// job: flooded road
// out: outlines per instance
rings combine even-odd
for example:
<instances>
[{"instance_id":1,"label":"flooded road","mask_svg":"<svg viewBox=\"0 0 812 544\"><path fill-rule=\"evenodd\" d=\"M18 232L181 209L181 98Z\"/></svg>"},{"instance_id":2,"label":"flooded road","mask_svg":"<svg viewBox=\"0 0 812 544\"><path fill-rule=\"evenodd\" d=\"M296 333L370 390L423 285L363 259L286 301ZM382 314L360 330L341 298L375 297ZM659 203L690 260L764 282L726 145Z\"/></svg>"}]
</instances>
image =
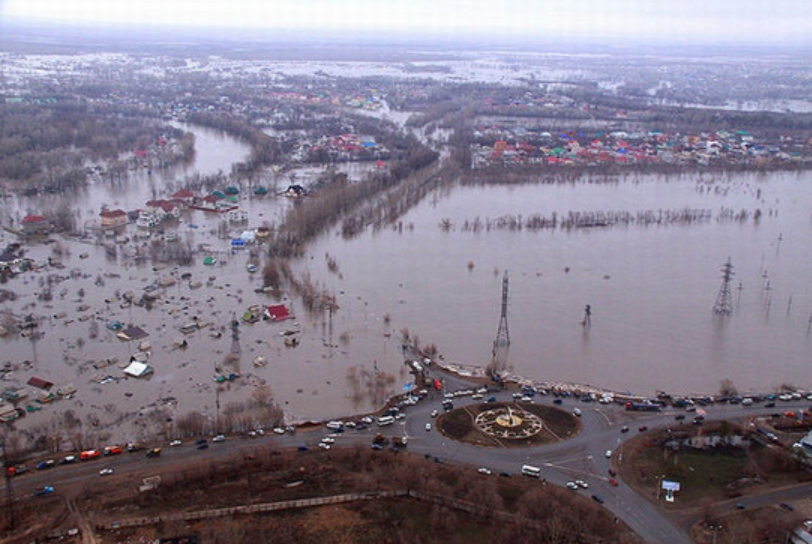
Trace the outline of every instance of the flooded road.
<instances>
[{"instance_id":1,"label":"flooded road","mask_svg":"<svg viewBox=\"0 0 812 544\"><path fill-rule=\"evenodd\" d=\"M353 240L342 239L334 229L319 238L293 268L336 297L339 309L332 314L308 315L297 299L275 300L254 290L262 286L260 272L247 272L248 250L231 251L230 238L247 228L278 220L290 201L241 191L238 204L249 212L248 224L228 224L224 217L191 210L166 231L196 250L193 265L182 268L132 260L135 242L123 243L112 257L102 245L65 240L32 246L26 255L41 264L54 257L65 267L30 271L1 286L19 295L4 305L17 315L39 315L42 337L0 339L10 370L4 374L4 387L34 390L24 384L34 375L62 387L73 385L78 393L29 414L19 425L47 427L69 410L111 432L111 439L128 440L156 433L172 434L177 417L198 410L214 429L220 417L267 386L291 422L373 410L411 380L402 363L401 335L404 328L423 345L435 344L447 363L487 366L499 319L502 273L509 271L509 370L535 380L575 382L649 395L657 390L716 393L722 379L729 379L742 391L767 391L786 383L809 389L812 260L806 255L812 239L812 188L806 174L774 173L719 176L631 176L611 182L497 187L459 187L430 197L403 218L401 228L364 233ZM185 174L224 171L247 153L247 146L196 126L198 158L189 170L161 176L139 172L129 182L113 187L99 186L69 198L84 220L96 220L102 204L134 210L151 198L163 198L181 186ZM711 210L711 220L688 224L630 225L580 229L472 229L471 224L494 225L498 218L603 211L678 210L686 208ZM139 351L139 341L122 341L106 326L112 320L144 329L154 375L145 379L125 378L121 368ZM733 316L719 319L711 311L722 281L720 269L730 256L734 267ZM295 318L280 322L242 323L241 316L252 305L286 304ZM8 213L21 215L48 208L50 196L16 201ZM160 296L150 308L124 303L122 293L143 293L146 288ZM748 220L725 219L732 211L748 210ZM592 307L592 326L581 325L586 304ZM284 341L293 330L300 341L294 348ZM203 326L186 335L179 329L196 322ZM214 381L227 374L239 375L235 380ZM98 364L109 357L117 360L108 366ZM264 250L257 248L261 272ZM236 336L230 324L239 320Z\"/></svg>"}]
</instances>

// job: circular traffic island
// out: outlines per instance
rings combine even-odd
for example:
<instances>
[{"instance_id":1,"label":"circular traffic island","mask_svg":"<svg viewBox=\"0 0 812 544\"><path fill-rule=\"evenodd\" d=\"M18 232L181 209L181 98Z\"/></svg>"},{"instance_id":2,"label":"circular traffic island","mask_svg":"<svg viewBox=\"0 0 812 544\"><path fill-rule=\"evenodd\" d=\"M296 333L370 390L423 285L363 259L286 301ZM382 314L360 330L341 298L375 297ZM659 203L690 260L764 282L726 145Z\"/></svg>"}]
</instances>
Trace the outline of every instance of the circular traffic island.
<instances>
[{"instance_id":1,"label":"circular traffic island","mask_svg":"<svg viewBox=\"0 0 812 544\"><path fill-rule=\"evenodd\" d=\"M581 426L580 419L568 412L554 407L524 403L487 403L478 405L470 405L450 411L439 417L436 426L440 432L451 439L482 446L521 447L548 444L569 438L580 432Z\"/></svg>"}]
</instances>

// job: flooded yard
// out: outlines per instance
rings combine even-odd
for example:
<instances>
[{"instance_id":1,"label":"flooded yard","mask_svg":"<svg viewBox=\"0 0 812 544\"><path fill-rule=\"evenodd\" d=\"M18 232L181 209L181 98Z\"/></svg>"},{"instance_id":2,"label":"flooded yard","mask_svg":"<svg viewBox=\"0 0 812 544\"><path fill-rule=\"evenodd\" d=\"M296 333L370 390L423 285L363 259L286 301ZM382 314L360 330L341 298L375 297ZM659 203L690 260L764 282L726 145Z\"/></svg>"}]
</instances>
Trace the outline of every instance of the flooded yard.
<instances>
[{"instance_id":1,"label":"flooded yard","mask_svg":"<svg viewBox=\"0 0 812 544\"><path fill-rule=\"evenodd\" d=\"M182 266L135 260L139 243L145 253L153 242L134 239L143 233L130 224L122 234L128 242L99 244L55 237L53 243L31 245L25 254L42 268L24 273L1 287L17 295L3 306L18 316L32 315L40 321L36 333L1 339L4 388L28 390L33 409L19 424L28 427L56 425L68 410L122 441L172 431L178 417L199 410L214 429L228 406L246 401L267 388L292 422L374 410L411 380L402 362L401 337L405 329L423 345L434 344L446 363L487 366L499 319L502 273L509 272L509 370L535 380L575 382L643 394L661 391L714 393L725 378L744 391L771 390L785 383L809 389L812 263L806 254L812 234L812 190L804 173L718 175L628 176L610 182L455 188L430 197L406 215L398 227L343 240L334 228L312 244L304 257L292 263L297 274L336 297L337 311L309 315L296 297L285 295L279 300L259 291L265 252L261 244L234 250L229 241L244 229L278 221L290 201L270 194L259 199L244 187L236 203L248 212L248 223L230 224L223 215L190 209L158 235L163 248L177 243L193 249L193 265ZM96 221L101 205L129 210L181 188L184 177L194 172L213 173L247 153L247 146L198 128L198 158L192 169L163 176L140 171L124 184L95 186L68 199L83 221ZM688 209L709 211L709 219L692 223L634 223L588 228L505 228L535 215L565 217L572 212L666 212ZM730 256L734 267L733 316L721 319L711 311L721 283L721 267ZM35 404L36 388L26 384L34 376L74 394L55 402ZM281 321L244 319L246 310L284 304L293 318ZM50 196L20 200L5 212L19 217L50 205ZM145 378L126 377L123 368L133 359L144 359L154 372ZM149 335L135 340L121 340L118 334L133 324ZM582 325L586 304L592 307L591 326ZM148 305L134 304L145 292L155 298ZM15 239L4 232L2 245Z\"/></svg>"}]
</instances>

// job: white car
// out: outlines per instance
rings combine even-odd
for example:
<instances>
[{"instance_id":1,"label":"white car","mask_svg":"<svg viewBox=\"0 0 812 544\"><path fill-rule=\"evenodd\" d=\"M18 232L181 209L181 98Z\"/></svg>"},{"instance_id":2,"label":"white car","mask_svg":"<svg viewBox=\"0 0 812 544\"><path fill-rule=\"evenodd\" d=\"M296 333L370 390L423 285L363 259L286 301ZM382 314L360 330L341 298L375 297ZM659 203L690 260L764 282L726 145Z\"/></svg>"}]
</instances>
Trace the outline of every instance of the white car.
<instances>
[{"instance_id":1,"label":"white car","mask_svg":"<svg viewBox=\"0 0 812 544\"><path fill-rule=\"evenodd\" d=\"M575 407L572 412L574 416L580 417L582 414L581 410L577 407Z\"/></svg>"},{"instance_id":2,"label":"white car","mask_svg":"<svg viewBox=\"0 0 812 544\"><path fill-rule=\"evenodd\" d=\"M485 467L481 467L478 469L478 473L485 475L491 475L492 473L493 472L489 469Z\"/></svg>"},{"instance_id":3,"label":"white car","mask_svg":"<svg viewBox=\"0 0 812 544\"><path fill-rule=\"evenodd\" d=\"M425 430L427 431L431 431L432 426L431 423L426 423L425 426Z\"/></svg>"},{"instance_id":4,"label":"white car","mask_svg":"<svg viewBox=\"0 0 812 544\"><path fill-rule=\"evenodd\" d=\"M321 442L327 444L331 444L335 443L335 439L333 437L327 436L323 438L322 438Z\"/></svg>"},{"instance_id":5,"label":"white car","mask_svg":"<svg viewBox=\"0 0 812 544\"><path fill-rule=\"evenodd\" d=\"M177 440L172 440L169 445L172 447L182 446L182 442L183 441L175 439Z\"/></svg>"},{"instance_id":6,"label":"white car","mask_svg":"<svg viewBox=\"0 0 812 544\"><path fill-rule=\"evenodd\" d=\"M104 476L113 474L114 472L115 471L111 468L104 468L99 472L100 476Z\"/></svg>"},{"instance_id":7,"label":"white car","mask_svg":"<svg viewBox=\"0 0 812 544\"><path fill-rule=\"evenodd\" d=\"M212 438L212 442L223 442L227 439L226 438L225 436L221 434L222 435L218 435Z\"/></svg>"},{"instance_id":8,"label":"white car","mask_svg":"<svg viewBox=\"0 0 812 544\"><path fill-rule=\"evenodd\" d=\"M279 435L284 435L285 433L285 429L280 427L277 427L273 429L273 432Z\"/></svg>"},{"instance_id":9,"label":"white car","mask_svg":"<svg viewBox=\"0 0 812 544\"><path fill-rule=\"evenodd\" d=\"M331 449L331 445L327 443L323 442L321 442L317 445L322 449L326 450L330 450Z\"/></svg>"},{"instance_id":10,"label":"white car","mask_svg":"<svg viewBox=\"0 0 812 544\"><path fill-rule=\"evenodd\" d=\"M605 454L606 458L611 458L612 456L612 451L610 450L606 450Z\"/></svg>"},{"instance_id":11,"label":"white car","mask_svg":"<svg viewBox=\"0 0 812 544\"><path fill-rule=\"evenodd\" d=\"M586 489L589 487L588 483L582 480L576 480L574 483L578 486L582 488Z\"/></svg>"},{"instance_id":12,"label":"white car","mask_svg":"<svg viewBox=\"0 0 812 544\"><path fill-rule=\"evenodd\" d=\"M577 483L570 481L572 482L567 482L566 486L568 489L577 491L579 488L578 484L575 484Z\"/></svg>"},{"instance_id":13,"label":"white car","mask_svg":"<svg viewBox=\"0 0 812 544\"><path fill-rule=\"evenodd\" d=\"M431 412L431 416L432 418L436 418L437 417L439 413L436 409Z\"/></svg>"}]
</instances>

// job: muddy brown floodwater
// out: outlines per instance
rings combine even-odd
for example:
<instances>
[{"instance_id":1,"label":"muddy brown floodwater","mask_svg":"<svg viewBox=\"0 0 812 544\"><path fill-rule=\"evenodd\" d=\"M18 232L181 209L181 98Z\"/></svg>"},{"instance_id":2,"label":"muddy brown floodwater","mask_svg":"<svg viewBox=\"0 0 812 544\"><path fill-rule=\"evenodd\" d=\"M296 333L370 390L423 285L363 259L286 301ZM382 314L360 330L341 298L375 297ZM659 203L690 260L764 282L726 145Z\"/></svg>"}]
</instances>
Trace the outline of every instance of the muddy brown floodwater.
<instances>
[{"instance_id":1,"label":"muddy brown floodwater","mask_svg":"<svg viewBox=\"0 0 812 544\"><path fill-rule=\"evenodd\" d=\"M126 227L130 241L119 245L113 256L101 244L63 239L30 247L27 255L43 266L59 246L62 268L44 266L2 285L19 296L3 306L16 314L40 316L40 336L0 338L1 361L14 369L4 374L4 389L23 388L33 397L38 391L25 383L34 375L77 393L28 414L18 425L31 428L51 425L68 410L110 432L110 440L128 441L156 432L174 432L167 418L198 410L212 423L226 406L251 398L259 385L267 385L291 422L373 410L411 380L403 364L399 331L406 328L424 344L435 344L447 363L486 366L499 320L502 272L510 272L508 318L511 342L508 365L511 371L539 381L566 381L649 395L657 390L716 393L721 380L729 379L742 391L769 391L785 383L809 389L812 260L808 258L812 229L812 187L806 174L775 173L716 176L627 176L612 182L456 189L428 198L404 217L402 228L366 232L350 241L328 231L292 267L335 296L340 308L332 314L308 315L295 297L278 300L253 291L261 286L260 272L248 272L249 250L231 251L229 237L278 219L290 202L273 196L256 198L246 189L237 198L249 215L248 224L227 224L228 237L217 236L224 217L191 210L165 232L197 250L191 267L134 262L136 226ZM68 198L85 221L95 221L102 204L131 210L177 189L190 171L225 171L248 152L245 146L213 131L196 127L198 159L188 171L162 175L141 173L117 187L100 186ZM471 229L471 224L494 225L497 218L601 211L678 210L709 209L713 218L702 222L537 230ZM278 322L240 323L236 340L231 326L251 305L287 304L294 319ZM721 281L720 268L730 256L734 267L733 316L720 318L711 312ZM155 372L146 379L126 378L121 368L142 346ZM150 335L144 341L122 341L106 325L112 321L136 325ZM22 215L52 206L51 197L14 201L4 213ZM139 297L146 289L159 296L151 309L126 303L121 296L130 291ZM751 212L746 221L727 220L728 210ZM592 326L581 325L586 303L592 307ZM180 328L195 323L206 325L185 335ZM239 374L233 381L215 382L216 375ZM51 300L41 300L50 280ZM100 362L111 357L117 361L106 368ZM291 335L300 341L294 346L285 345ZM4 232L3 245L14 238Z\"/></svg>"}]
</instances>

